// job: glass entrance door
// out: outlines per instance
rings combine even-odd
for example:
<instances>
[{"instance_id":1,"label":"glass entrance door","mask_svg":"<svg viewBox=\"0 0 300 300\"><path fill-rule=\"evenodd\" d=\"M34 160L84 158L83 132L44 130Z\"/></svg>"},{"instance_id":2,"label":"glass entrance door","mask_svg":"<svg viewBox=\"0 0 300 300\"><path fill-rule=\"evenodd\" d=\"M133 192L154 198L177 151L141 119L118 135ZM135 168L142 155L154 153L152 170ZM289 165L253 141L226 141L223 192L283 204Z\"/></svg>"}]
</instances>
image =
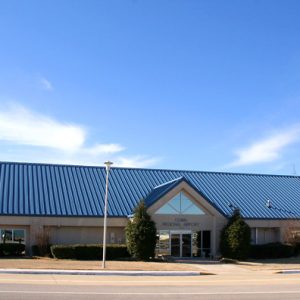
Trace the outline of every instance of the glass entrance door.
<instances>
[{"instance_id":1,"label":"glass entrance door","mask_svg":"<svg viewBox=\"0 0 300 300\"><path fill-rule=\"evenodd\" d=\"M181 248L182 252L181 256L184 257L191 257L191 234L183 234L181 235L182 239L182 246Z\"/></svg>"},{"instance_id":2,"label":"glass entrance door","mask_svg":"<svg viewBox=\"0 0 300 300\"><path fill-rule=\"evenodd\" d=\"M171 256L178 257L191 257L192 251L192 242L191 233L171 233L171 237L170 241L171 245Z\"/></svg>"},{"instance_id":3,"label":"glass entrance door","mask_svg":"<svg viewBox=\"0 0 300 300\"><path fill-rule=\"evenodd\" d=\"M180 234L172 234L171 237L171 256L179 257L181 256L180 254L181 250L180 247L181 249L180 245L181 243L180 240L181 242Z\"/></svg>"}]
</instances>

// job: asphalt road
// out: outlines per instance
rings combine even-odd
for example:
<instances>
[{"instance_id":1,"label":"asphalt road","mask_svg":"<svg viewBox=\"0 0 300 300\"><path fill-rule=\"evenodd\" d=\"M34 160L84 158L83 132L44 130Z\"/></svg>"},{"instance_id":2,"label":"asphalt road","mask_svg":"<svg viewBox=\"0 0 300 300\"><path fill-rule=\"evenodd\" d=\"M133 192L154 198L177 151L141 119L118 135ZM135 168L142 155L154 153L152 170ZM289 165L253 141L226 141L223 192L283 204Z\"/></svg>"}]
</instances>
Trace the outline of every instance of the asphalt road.
<instances>
[{"instance_id":1,"label":"asphalt road","mask_svg":"<svg viewBox=\"0 0 300 300\"><path fill-rule=\"evenodd\" d=\"M39 300L43 299L48 300L52 299L59 300L90 300L99 299L103 300L144 299L154 300L173 299L221 299L225 300L230 299L249 299L253 300L266 299L270 299L274 300L281 299L300 299L300 276L295 274L293 275L278 275L274 274L249 276L213 276L173 277L127 277L81 276L45 275L8 275L2 274L0 277L0 300Z\"/></svg>"}]
</instances>

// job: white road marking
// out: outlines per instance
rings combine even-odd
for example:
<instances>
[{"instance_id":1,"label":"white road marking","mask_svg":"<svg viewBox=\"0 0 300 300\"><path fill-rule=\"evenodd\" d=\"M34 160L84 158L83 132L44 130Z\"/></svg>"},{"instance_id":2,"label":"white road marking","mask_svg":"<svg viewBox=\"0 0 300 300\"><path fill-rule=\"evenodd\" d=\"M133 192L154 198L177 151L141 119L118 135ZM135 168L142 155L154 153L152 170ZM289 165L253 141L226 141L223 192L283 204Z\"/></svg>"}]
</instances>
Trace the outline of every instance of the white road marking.
<instances>
[{"instance_id":1,"label":"white road marking","mask_svg":"<svg viewBox=\"0 0 300 300\"><path fill-rule=\"evenodd\" d=\"M300 294L300 290L292 291L279 291L273 292L269 291L265 292L254 291L234 292L189 292L184 293L172 292L161 293L157 292L158 293L152 292L154 293L144 292L127 292L123 293L103 292L81 292L53 291L18 291L8 290L6 291L0 291L0 294L10 293L21 294L56 294L79 295L235 295L254 294L252 295L261 294Z\"/></svg>"}]
</instances>

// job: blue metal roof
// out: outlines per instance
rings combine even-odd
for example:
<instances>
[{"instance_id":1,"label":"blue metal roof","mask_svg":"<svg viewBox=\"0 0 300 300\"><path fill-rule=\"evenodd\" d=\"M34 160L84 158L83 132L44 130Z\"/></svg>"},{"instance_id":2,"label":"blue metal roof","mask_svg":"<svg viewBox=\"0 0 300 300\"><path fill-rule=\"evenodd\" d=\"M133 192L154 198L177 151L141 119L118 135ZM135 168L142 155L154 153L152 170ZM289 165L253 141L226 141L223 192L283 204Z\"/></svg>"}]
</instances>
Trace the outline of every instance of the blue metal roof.
<instances>
[{"instance_id":1,"label":"blue metal roof","mask_svg":"<svg viewBox=\"0 0 300 300\"><path fill-rule=\"evenodd\" d=\"M288 218L300 218L300 178L296 176L224 173L212 172L147 169L112 168L110 174L109 197L109 204L108 215L112 217L121 217L130 215L138 202L143 199L155 195L172 187L182 177L192 185L213 205L224 215L230 215L232 211L232 206L240 208L242 215L246 218L273 219ZM82 216L90 217L103 215L103 207L105 188L105 167L97 167L20 163L1 162L0 167L0 215L56 216L69 216L73 217ZM272 209L266 206L267 199L271 201Z\"/></svg>"}]
</instances>

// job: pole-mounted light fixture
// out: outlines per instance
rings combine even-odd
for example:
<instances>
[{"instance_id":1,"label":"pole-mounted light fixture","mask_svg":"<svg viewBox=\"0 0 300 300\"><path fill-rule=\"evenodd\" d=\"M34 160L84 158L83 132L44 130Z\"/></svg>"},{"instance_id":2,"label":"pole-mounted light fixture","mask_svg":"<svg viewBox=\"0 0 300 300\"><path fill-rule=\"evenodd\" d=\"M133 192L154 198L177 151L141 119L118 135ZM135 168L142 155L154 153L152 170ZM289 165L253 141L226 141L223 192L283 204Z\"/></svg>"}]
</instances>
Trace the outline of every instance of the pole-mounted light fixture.
<instances>
[{"instance_id":1,"label":"pole-mounted light fixture","mask_svg":"<svg viewBox=\"0 0 300 300\"><path fill-rule=\"evenodd\" d=\"M111 167L113 163L109 161L108 161L104 163L106 167L106 187L105 194L104 213L104 223L103 228L103 260L102 266L103 270L105 268L106 256L106 244L107 226L107 217L108 199L108 190L109 176L109 172Z\"/></svg>"}]
</instances>

